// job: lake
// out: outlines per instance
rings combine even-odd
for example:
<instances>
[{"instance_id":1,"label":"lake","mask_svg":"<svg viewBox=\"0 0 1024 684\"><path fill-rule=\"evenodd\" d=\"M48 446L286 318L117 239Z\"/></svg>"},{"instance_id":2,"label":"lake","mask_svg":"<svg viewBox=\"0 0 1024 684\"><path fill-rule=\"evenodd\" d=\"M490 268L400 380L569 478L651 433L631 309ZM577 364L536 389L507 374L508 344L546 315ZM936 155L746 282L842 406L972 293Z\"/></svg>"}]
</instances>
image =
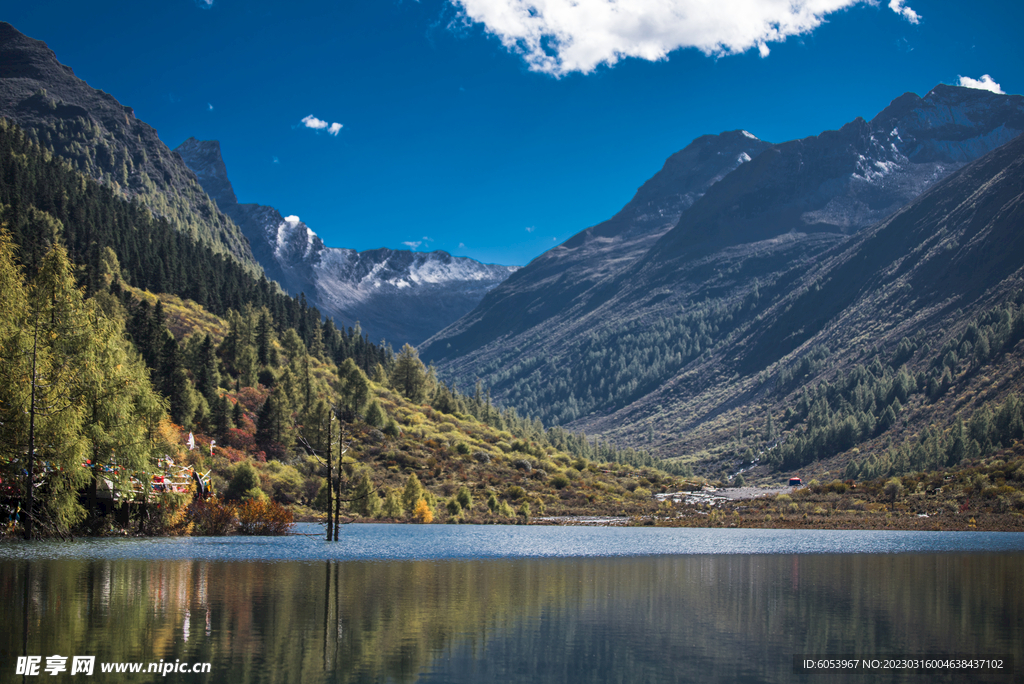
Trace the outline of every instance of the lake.
<instances>
[{"instance_id":1,"label":"lake","mask_svg":"<svg viewBox=\"0 0 1024 684\"><path fill-rule=\"evenodd\" d=\"M1024 650L1024 535L1014 533L827 531L481 526L349 525L336 545L311 536L85 540L0 544L0 599L5 627L0 637L0 681L58 681L70 679L74 656L94 656L94 681L269 682L638 682L1023 681ZM887 659L998 657L1002 671L939 668L928 672L885 668ZM823 658L877 658L873 672L795 672L794 659L827 665ZM101 673L104 663L173 669L168 673ZM37 675L17 676L18 656L39 656ZM50 677L47 657L64 657L66 670ZM208 663L209 674L174 671ZM318 533L322 526L299 525L299 532Z\"/></svg>"}]
</instances>

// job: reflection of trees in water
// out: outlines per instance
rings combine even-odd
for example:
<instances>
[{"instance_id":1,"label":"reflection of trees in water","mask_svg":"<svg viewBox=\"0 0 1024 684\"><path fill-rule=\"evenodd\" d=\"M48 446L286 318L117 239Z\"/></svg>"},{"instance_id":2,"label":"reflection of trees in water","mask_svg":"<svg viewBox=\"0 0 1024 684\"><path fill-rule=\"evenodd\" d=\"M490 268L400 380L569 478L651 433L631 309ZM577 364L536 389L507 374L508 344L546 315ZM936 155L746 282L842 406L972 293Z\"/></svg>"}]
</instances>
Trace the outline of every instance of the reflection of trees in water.
<instances>
[{"instance_id":1,"label":"reflection of trees in water","mask_svg":"<svg viewBox=\"0 0 1024 684\"><path fill-rule=\"evenodd\" d=\"M159 661L212 662L216 681L412 681L423 675L437 679L695 681L711 677L780 681L792 678L792 654L1013 654L1021 660L1023 598L1016 590L1024 579L1021 554L704 556L621 559L281 563L247 562L44 561L0 564L0 595L9 625L27 625L0 636L0 649L12 654L96 655L98 661Z\"/></svg>"},{"instance_id":2,"label":"reflection of trees in water","mask_svg":"<svg viewBox=\"0 0 1024 684\"><path fill-rule=\"evenodd\" d=\"M510 634L492 634L487 648L493 661L516 664L509 681L591 681L595 679L630 681L791 681L793 654L1013 654L1020 663L1023 599L1014 588L1024 577L1022 555L913 555L783 556L703 556L581 562L578 570L580 593L556 606L545 606L539 620ZM484 674L480 659L461 653L449 659L436 679L469 681ZM550 672L552 665L565 669L561 675Z\"/></svg>"}]
</instances>

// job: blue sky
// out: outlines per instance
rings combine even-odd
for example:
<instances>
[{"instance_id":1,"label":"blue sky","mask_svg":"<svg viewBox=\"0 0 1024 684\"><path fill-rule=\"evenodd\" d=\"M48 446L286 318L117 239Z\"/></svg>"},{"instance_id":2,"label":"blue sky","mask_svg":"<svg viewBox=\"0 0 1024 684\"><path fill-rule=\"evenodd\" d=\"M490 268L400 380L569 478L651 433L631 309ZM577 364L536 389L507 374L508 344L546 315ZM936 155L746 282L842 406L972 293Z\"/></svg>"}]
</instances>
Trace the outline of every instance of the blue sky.
<instances>
[{"instance_id":1,"label":"blue sky","mask_svg":"<svg viewBox=\"0 0 1024 684\"><path fill-rule=\"evenodd\" d=\"M1019 3L918 0L730 0L369 0L345 2L245 0L34 0L8 5L0 18L49 45L80 77L131 107L173 148L188 137L219 140L239 201L265 204L301 218L332 247L440 249L490 262L521 265L579 231L612 216L669 156L700 135L742 128L772 143L813 135L859 117L870 118L903 92L925 93L936 85L987 75L1007 93L1021 93L1024 59L1019 34L1024 15Z\"/></svg>"}]
</instances>

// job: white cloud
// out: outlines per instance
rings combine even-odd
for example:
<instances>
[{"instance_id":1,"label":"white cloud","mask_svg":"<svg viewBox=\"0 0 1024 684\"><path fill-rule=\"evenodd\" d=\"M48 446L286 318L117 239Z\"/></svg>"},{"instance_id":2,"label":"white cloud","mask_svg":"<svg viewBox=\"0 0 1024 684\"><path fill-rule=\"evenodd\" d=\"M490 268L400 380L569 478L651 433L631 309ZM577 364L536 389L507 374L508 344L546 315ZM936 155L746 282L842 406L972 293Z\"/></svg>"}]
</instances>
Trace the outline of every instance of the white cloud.
<instances>
[{"instance_id":1,"label":"white cloud","mask_svg":"<svg viewBox=\"0 0 1024 684\"><path fill-rule=\"evenodd\" d=\"M323 129L327 128L329 124L325 121L319 119L312 115L308 115L300 121L308 128L317 129Z\"/></svg>"},{"instance_id":2,"label":"white cloud","mask_svg":"<svg viewBox=\"0 0 1024 684\"><path fill-rule=\"evenodd\" d=\"M208 103L208 109L209 111L213 111L214 110L214 106L210 103Z\"/></svg>"},{"instance_id":3,"label":"white cloud","mask_svg":"<svg viewBox=\"0 0 1024 684\"><path fill-rule=\"evenodd\" d=\"M459 244L459 248L465 248L465 244L461 242Z\"/></svg>"},{"instance_id":4,"label":"white cloud","mask_svg":"<svg viewBox=\"0 0 1024 684\"><path fill-rule=\"evenodd\" d=\"M273 163L276 164L280 164L279 159L277 156L273 156Z\"/></svg>"},{"instance_id":5,"label":"white cloud","mask_svg":"<svg viewBox=\"0 0 1024 684\"><path fill-rule=\"evenodd\" d=\"M912 9L904 6L904 0L890 0L889 4L889 8L912 24L919 24L921 16Z\"/></svg>"},{"instance_id":6,"label":"white cloud","mask_svg":"<svg viewBox=\"0 0 1024 684\"><path fill-rule=\"evenodd\" d=\"M326 130L330 135L337 136L343 127L341 123L336 122L332 123L320 119L311 114L301 119L301 122L305 127L316 130Z\"/></svg>"},{"instance_id":7,"label":"white cloud","mask_svg":"<svg viewBox=\"0 0 1024 684\"><path fill-rule=\"evenodd\" d=\"M195 0L197 6L203 9L211 9L214 3L214 0Z\"/></svg>"},{"instance_id":8,"label":"white cloud","mask_svg":"<svg viewBox=\"0 0 1024 684\"><path fill-rule=\"evenodd\" d=\"M756 47L763 58L769 54L768 43L785 41L789 37L809 33L825 21L826 15L865 2L875 5L875 0L628 0L452 0L464 22L480 23L509 50L522 55L531 70L561 76L574 72L589 73L602 64L611 65L628 56L654 61L665 59L670 52L682 48L695 48L710 56L738 54ZM890 7L906 20L916 23L920 16L903 5L903 0L891 0Z\"/></svg>"},{"instance_id":9,"label":"white cloud","mask_svg":"<svg viewBox=\"0 0 1024 684\"><path fill-rule=\"evenodd\" d=\"M284 218L285 221L293 225L300 223L300 218L296 215L291 215Z\"/></svg>"},{"instance_id":10,"label":"white cloud","mask_svg":"<svg viewBox=\"0 0 1024 684\"><path fill-rule=\"evenodd\" d=\"M994 81L990 75L984 74L979 81L969 77L959 76L958 85L964 87L985 90L998 94L1005 94L1000 85Z\"/></svg>"},{"instance_id":11,"label":"white cloud","mask_svg":"<svg viewBox=\"0 0 1024 684\"><path fill-rule=\"evenodd\" d=\"M423 243L420 241L407 241L401 243L413 250L419 247Z\"/></svg>"},{"instance_id":12,"label":"white cloud","mask_svg":"<svg viewBox=\"0 0 1024 684\"><path fill-rule=\"evenodd\" d=\"M535 226L525 227L526 232L531 233L533 233L535 230Z\"/></svg>"}]
</instances>

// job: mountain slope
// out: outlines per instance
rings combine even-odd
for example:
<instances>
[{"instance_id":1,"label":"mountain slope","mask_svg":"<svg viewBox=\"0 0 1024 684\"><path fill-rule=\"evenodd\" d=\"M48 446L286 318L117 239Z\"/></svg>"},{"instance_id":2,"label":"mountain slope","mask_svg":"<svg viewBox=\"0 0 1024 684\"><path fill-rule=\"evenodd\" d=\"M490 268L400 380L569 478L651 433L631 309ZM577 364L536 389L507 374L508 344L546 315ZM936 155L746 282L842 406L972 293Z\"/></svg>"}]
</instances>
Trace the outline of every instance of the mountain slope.
<instances>
[{"instance_id":1,"label":"mountain slope","mask_svg":"<svg viewBox=\"0 0 1024 684\"><path fill-rule=\"evenodd\" d=\"M880 456L889 446L947 429L958 415L966 419L1022 390L1021 362L1024 357L1024 248L1024 137L1019 137L939 183L885 221L861 231L853 239L822 254L790 291L763 309L727 341L683 369L676 377L622 410L599 418L588 426L625 443L649 442L669 454L701 457L736 470L746 447L780 467L795 468L835 457L843 468L855 452Z\"/></svg>"},{"instance_id":2,"label":"mountain slope","mask_svg":"<svg viewBox=\"0 0 1024 684\"><path fill-rule=\"evenodd\" d=\"M200 182L221 209L235 220L251 243L254 254L270 278L277 280L291 295L305 292L309 300L328 315L350 324L357 321L372 340L384 339L397 346L407 342L417 344L471 310L487 292L515 271L515 267L484 264L465 257L454 257L443 251L423 253L383 248L365 251L327 247L315 233L295 216L283 217L275 208L253 204L239 204L233 190L217 141L200 141L190 137L175 150L196 174Z\"/></svg>"},{"instance_id":3,"label":"mountain slope","mask_svg":"<svg viewBox=\"0 0 1024 684\"><path fill-rule=\"evenodd\" d=\"M544 326L548 320L558 321L568 313L585 309L662 235L672 227L683 213L713 185L739 166L748 162L771 145L744 131L703 136L669 158L662 169L639 188L633 199L611 219L579 233L561 245L539 256L493 291L468 315L423 344L425 358L437 361L463 356L503 337L525 333Z\"/></svg>"},{"instance_id":4,"label":"mountain slope","mask_svg":"<svg viewBox=\"0 0 1024 684\"><path fill-rule=\"evenodd\" d=\"M0 21L0 114L14 121L35 141L67 160L79 171L114 188L126 197L139 199L158 217L165 218L174 228L235 259L257 274L259 270L248 243L236 225L219 211L200 186L195 176L160 139L152 127L136 118L131 108L122 105L110 95L95 89L76 77L70 67L60 64L45 43L26 37L9 24Z\"/></svg>"},{"instance_id":5,"label":"mountain slope","mask_svg":"<svg viewBox=\"0 0 1024 684\"><path fill-rule=\"evenodd\" d=\"M491 293L472 314L424 344L423 357L437 361L443 374L466 384L478 378L491 385L499 399L546 421L602 433L625 443L659 445L662 455L693 453L674 437L659 438L654 414L674 412L681 393L718 408L696 413L687 430L727 410L710 396L731 394L720 387L738 372L755 374L794 349L830 321L835 312L794 305L786 298L809 287L808 273L819 267L824 255L850 241L857 233L914 198L925 188L1024 130L1024 99L940 85L923 98L905 94L870 122L858 119L838 131L770 147L715 183L639 256L629 255L612 276L587 283L587 273L575 275L570 284L585 283L568 303L556 280L539 278L528 267ZM784 299L792 306L789 318L771 333L774 342L749 351L732 347ZM556 259L561 247L537 261ZM727 365L719 361L730 354L736 358Z\"/></svg>"}]
</instances>

